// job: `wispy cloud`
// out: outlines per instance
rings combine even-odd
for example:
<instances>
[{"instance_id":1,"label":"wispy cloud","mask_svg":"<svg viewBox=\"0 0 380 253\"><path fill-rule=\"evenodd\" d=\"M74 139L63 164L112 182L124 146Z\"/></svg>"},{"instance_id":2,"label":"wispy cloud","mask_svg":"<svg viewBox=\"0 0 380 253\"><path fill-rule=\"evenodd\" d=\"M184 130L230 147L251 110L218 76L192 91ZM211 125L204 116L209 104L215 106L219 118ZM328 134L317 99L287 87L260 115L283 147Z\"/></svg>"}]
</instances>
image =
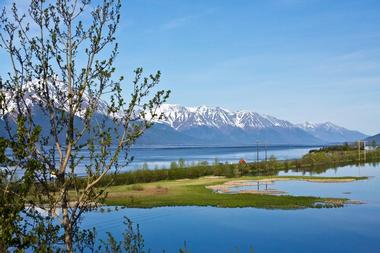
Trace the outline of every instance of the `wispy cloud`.
<instances>
[{"instance_id":1,"label":"wispy cloud","mask_svg":"<svg viewBox=\"0 0 380 253\"><path fill-rule=\"evenodd\" d=\"M180 17L177 17L167 21L159 25L155 28L146 30L147 34L155 31L168 31L191 25L192 24L198 20L214 13L215 13L216 9L217 8L211 8L207 10L200 13L192 14Z\"/></svg>"},{"instance_id":2,"label":"wispy cloud","mask_svg":"<svg viewBox=\"0 0 380 253\"><path fill-rule=\"evenodd\" d=\"M192 21L197 19L198 17L199 19L199 15L189 15L187 16L178 18L171 20L166 23L162 24L159 29L162 31L165 30L170 30L178 28L191 23Z\"/></svg>"},{"instance_id":3,"label":"wispy cloud","mask_svg":"<svg viewBox=\"0 0 380 253\"><path fill-rule=\"evenodd\" d=\"M341 74L352 76L359 75L368 75L372 76L373 74L378 73L378 69L380 68L380 63L378 62L378 58L380 55L380 49L368 49L364 50L359 50L337 55L323 59L317 66L316 64L316 69L326 74L330 74L334 75Z\"/></svg>"}]
</instances>

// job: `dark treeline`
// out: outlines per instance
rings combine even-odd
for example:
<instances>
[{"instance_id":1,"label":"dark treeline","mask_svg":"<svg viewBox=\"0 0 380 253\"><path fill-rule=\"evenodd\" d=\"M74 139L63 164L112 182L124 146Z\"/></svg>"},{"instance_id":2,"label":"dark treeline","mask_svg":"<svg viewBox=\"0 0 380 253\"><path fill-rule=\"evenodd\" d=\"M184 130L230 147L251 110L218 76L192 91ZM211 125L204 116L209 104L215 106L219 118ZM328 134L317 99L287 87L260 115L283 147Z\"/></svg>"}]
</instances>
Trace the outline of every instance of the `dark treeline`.
<instances>
[{"instance_id":1,"label":"dark treeline","mask_svg":"<svg viewBox=\"0 0 380 253\"><path fill-rule=\"evenodd\" d=\"M289 160L278 160L272 155L267 161L263 161L252 163L238 163L234 164L228 163L221 163L216 160L212 165L206 162L200 162L197 164L189 166L181 159L177 162L172 162L170 168L149 170L145 166L141 169L113 175L106 175L98 186L113 185L123 185L154 182L165 180L174 180L187 178L192 179L207 176L223 176L228 178L246 176L276 176L280 171L308 172L318 174L322 173L329 169L350 165L362 165L366 163L371 163L376 164L380 162L380 148L374 149L360 152L360 160L358 150L340 151L326 151L310 152L299 159ZM85 185L84 178L77 177L75 184L80 187ZM54 188L54 183L50 186Z\"/></svg>"},{"instance_id":2,"label":"dark treeline","mask_svg":"<svg viewBox=\"0 0 380 253\"><path fill-rule=\"evenodd\" d=\"M364 142L348 143L347 142L342 145L335 145L322 147L318 149L314 149L309 151L309 153L325 152L336 151L355 151L359 149L360 147L360 150L364 150L365 148Z\"/></svg>"},{"instance_id":3,"label":"dark treeline","mask_svg":"<svg viewBox=\"0 0 380 253\"><path fill-rule=\"evenodd\" d=\"M255 163L241 163L237 164L221 163L217 163L209 165L206 161L193 166L187 166L183 163L179 162L177 165L167 169L158 169L152 170L144 169L132 171L115 175L108 175L102 183L105 185L113 181L112 185L119 185L154 182L164 180L172 180L188 178L192 179L204 176L223 176L228 177L255 176L260 176L277 175L279 171L287 171L289 170L301 172L312 172L318 174L323 172L329 169L349 165L361 165L365 163L376 163L380 162L380 148L366 151L365 157L362 151L359 161L359 155L357 151L340 151L310 152L299 159L291 160L278 160L272 156L268 160Z\"/></svg>"}]
</instances>

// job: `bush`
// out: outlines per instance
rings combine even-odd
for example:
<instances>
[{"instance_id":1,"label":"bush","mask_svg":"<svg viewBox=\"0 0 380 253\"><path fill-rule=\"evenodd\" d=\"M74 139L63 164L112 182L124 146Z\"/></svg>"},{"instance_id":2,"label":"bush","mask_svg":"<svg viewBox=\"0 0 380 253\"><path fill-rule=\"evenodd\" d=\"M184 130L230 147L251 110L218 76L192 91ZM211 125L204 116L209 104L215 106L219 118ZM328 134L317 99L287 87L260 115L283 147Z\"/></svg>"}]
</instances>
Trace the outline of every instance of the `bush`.
<instances>
[{"instance_id":1,"label":"bush","mask_svg":"<svg viewBox=\"0 0 380 253\"><path fill-rule=\"evenodd\" d=\"M137 191L143 191L144 189L144 187L143 186L138 184L135 184L131 186L130 189L130 190Z\"/></svg>"}]
</instances>

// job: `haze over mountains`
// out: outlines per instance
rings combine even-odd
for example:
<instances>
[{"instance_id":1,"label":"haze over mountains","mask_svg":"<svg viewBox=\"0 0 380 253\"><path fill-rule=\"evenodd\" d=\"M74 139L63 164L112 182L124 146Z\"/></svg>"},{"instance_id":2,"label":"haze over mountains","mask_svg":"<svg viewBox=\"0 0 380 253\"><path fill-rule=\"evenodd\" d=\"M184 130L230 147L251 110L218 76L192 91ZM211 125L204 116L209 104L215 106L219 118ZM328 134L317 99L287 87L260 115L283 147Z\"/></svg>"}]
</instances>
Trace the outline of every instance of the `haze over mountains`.
<instances>
[{"instance_id":1,"label":"haze over mountains","mask_svg":"<svg viewBox=\"0 0 380 253\"><path fill-rule=\"evenodd\" d=\"M159 121L150 129L143 136L137 144L146 145L254 145L258 142L262 144L293 144L306 145L323 144L355 141L363 139L367 137L365 134L338 126L330 122L313 124L307 122L303 124L296 124L271 116L249 111L238 111L234 112L220 107L209 107L205 106L193 107L187 107L179 105L165 104L159 109L165 116L164 120ZM39 106L32 104L39 102L36 98L33 90L35 86L30 84L26 88L26 102L32 106L33 110L33 114L37 123L45 124L48 120L44 114L39 110ZM107 109L107 104L103 101L101 101L96 117L105 117ZM59 103L58 99L52 99L59 110L66 110L66 106ZM81 116L79 112L76 120L77 124L81 124ZM88 104L89 97L85 95L83 101L84 105ZM1 127L0 131L0 135L5 135L5 128ZM42 131L49 134L49 129L45 126ZM3 119L0 118L0 127L4 125ZM51 87L52 97L54 97L54 87ZM10 93L5 95L11 97L14 95ZM108 123L112 124L111 118ZM62 87L58 90L65 90Z\"/></svg>"}]
</instances>

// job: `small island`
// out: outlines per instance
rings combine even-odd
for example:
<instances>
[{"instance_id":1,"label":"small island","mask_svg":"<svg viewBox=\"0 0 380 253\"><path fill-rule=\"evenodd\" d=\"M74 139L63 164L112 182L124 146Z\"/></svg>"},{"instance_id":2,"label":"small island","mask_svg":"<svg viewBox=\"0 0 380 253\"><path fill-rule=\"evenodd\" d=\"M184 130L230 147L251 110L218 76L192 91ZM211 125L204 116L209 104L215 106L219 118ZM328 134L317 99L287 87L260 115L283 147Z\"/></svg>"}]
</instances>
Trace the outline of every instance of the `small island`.
<instances>
[{"instance_id":1,"label":"small island","mask_svg":"<svg viewBox=\"0 0 380 253\"><path fill-rule=\"evenodd\" d=\"M140 208L149 208L167 206L194 206L235 207L250 207L272 209L291 209L314 208L322 208L341 207L348 203L352 203L349 199L343 198L323 198L315 196L298 196L267 194L254 194L247 192L220 194L216 190L225 189L232 185L243 185L253 181L257 181L266 182L276 180L301 180L313 182L340 183L369 179L366 177L335 177L283 176L258 177L256 176L246 176L238 178L229 178L213 176L208 176L195 179L188 179L170 180L148 183L114 186L109 189L108 197L105 203L108 205L121 206Z\"/></svg>"}]
</instances>

